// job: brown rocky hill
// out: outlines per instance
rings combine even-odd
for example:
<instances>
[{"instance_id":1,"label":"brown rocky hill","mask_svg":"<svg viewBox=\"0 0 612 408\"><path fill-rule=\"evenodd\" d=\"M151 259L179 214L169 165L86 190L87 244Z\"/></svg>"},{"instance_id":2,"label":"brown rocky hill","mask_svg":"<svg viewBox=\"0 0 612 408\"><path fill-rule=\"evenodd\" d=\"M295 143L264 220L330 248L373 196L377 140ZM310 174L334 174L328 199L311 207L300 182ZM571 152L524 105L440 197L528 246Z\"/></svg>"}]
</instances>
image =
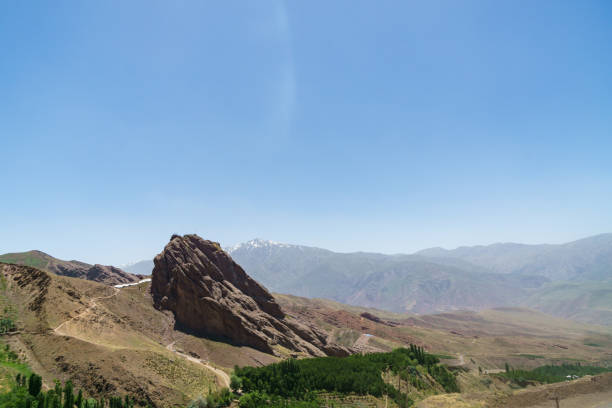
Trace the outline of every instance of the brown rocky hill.
<instances>
[{"instance_id":1,"label":"brown rocky hill","mask_svg":"<svg viewBox=\"0 0 612 408\"><path fill-rule=\"evenodd\" d=\"M345 348L328 342L326 334L313 326L309 326L285 315L272 295L262 286L254 280L215 242L203 239L196 235L173 235L163 251L155 257L151 289L155 306L161 310L173 311L178 327L197 334L222 339L236 345L249 346L261 351L281 356L286 354L286 349L297 355L321 356L326 355L348 355L349 351Z\"/></svg>"},{"instance_id":2,"label":"brown rocky hill","mask_svg":"<svg viewBox=\"0 0 612 408\"><path fill-rule=\"evenodd\" d=\"M74 260L70 261L66 261L55 258L41 251L35 250L21 253L11 253L0 255L0 262L29 266L44 270L58 275L85 279L110 285L113 285L138 282L143 276L131 274L113 266L109 266L97 264L93 265Z\"/></svg>"},{"instance_id":3,"label":"brown rocky hill","mask_svg":"<svg viewBox=\"0 0 612 408\"><path fill-rule=\"evenodd\" d=\"M227 386L232 366L257 366L279 361L278 357L247 346L238 346L177 330L174 313L154 306L150 281L121 289L86 280L60 276L27 266L0 264L0 309L15 319L16 331L2 337L43 379L45 386L53 387L54 379L69 380L92 396L130 395L145 406L162 407L186 406L192 399ZM612 335L595 328L520 309L507 309L475 313L467 312L429 316L408 316L344 305L324 300L275 295L272 300L265 295L265 301L279 305L284 317L278 319L288 327L296 320L315 326L333 341L360 351L388 351L395 347L415 343L424 346L430 351L456 357L455 363L477 374L480 366L486 370L503 369L505 361L518 368L573 360L602 364L609 360L609 351L612 347ZM485 386L466 377L461 384L469 390L489 392ZM272 344L272 350L282 353L284 347ZM227 290L211 283L215 290ZM244 278L244 283L251 286L251 280ZM285 351L286 355L303 353Z\"/></svg>"},{"instance_id":4,"label":"brown rocky hill","mask_svg":"<svg viewBox=\"0 0 612 408\"><path fill-rule=\"evenodd\" d=\"M17 326L10 334L2 335L2 342L6 343L23 358L34 371L42 376L44 385L52 388L56 378L63 382L70 380L88 395L96 397L128 394L144 406L161 407L185 407L191 400L229 385L229 373L234 365L260 365L275 362L278 358L248 347L238 347L204 338L192 336L174 329L175 323L172 313L157 310L153 305L149 282L122 288L116 288L83 279L60 276L38 269L26 266L0 263L0 312L8 313Z\"/></svg>"}]
</instances>

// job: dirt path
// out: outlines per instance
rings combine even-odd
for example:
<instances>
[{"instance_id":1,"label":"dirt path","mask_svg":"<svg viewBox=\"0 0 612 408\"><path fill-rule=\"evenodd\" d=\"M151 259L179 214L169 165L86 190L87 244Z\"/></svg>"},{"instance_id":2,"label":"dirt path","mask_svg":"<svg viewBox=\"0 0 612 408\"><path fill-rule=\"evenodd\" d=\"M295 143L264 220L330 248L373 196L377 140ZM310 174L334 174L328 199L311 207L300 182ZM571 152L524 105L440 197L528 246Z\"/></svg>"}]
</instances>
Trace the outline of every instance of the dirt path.
<instances>
[{"instance_id":1,"label":"dirt path","mask_svg":"<svg viewBox=\"0 0 612 408\"><path fill-rule=\"evenodd\" d=\"M583 395L579 395L559 400L559 408L612 408L612 391L609 392L605 392ZM535 405L531 408L555 408L555 404L552 400L548 403Z\"/></svg>"},{"instance_id":2,"label":"dirt path","mask_svg":"<svg viewBox=\"0 0 612 408\"><path fill-rule=\"evenodd\" d=\"M219 380L222 386L229 388L230 386L230 378L228 374L222 370L221 370L198 358L189 355L180 351L176 350L174 341L166 346L166 349L190 361L201 365L214 372Z\"/></svg>"},{"instance_id":3,"label":"dirt path","mask_svg":"<svg viewBox=\"0 0 612 408\"><path fill-rule=\"evenodd\" d=\"M366 348L367 348L369 342L370 336L366 334L361 334L355 342L354 341L353 348L359 350Z\"/></svg>"},{"instance_id":4,"label":"dirt path","mask_svg":"<svg viewBox=\"0 0 612 408\"><path fill-rule=\"evenodd\" d=\"M465 365L465 359L463 354L458 354L458 356L456 359L448 360L444 360L444 363L450 367L460 367Z\"/></svg>"},{"instance_id":5,"label":"dirt path","mask_svg":"<svg viewBox=\"0 0 612 408\"><path fill-rule=\"evenodd\" d=\"M97 306L98 306L97 302L98 300L107 299L115 296L119 293L119 289L113 287L114 291L113 294L106 296L99 297L91 299L90 304L85 310L73 317L63 322L59 325L53 330L54 333L60 335L67 335L66 333L61 331L62 327L66 324L81 317L90 312Z\"/></svg>"}]
</instances>

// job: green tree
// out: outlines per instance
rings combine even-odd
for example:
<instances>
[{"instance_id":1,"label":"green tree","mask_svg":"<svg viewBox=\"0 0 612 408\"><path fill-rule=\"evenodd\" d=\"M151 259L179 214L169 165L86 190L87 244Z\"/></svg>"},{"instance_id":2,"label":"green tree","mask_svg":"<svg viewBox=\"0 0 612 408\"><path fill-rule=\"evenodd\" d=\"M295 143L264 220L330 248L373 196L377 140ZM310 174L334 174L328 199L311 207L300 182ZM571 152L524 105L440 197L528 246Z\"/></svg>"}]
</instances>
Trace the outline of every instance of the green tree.
<instances>
[{"instance_id":1,"label":"green tree","mask_svg":"<svg viewBox=\"0 0 612 408\"><path fill-rule=\"evenodd\" d=\"M66 408L73 408L75 399L73 391L73 386L71 380L67 381L64 387L64 403L63 407Z\"/></svg>"},{"instance_id":2,"label":"green tree","mask_svg":"<svg viewBox=\"0 0 612 408\"><path fill-rule=\"evenodd\" d=\"M36 397L41 392L42 386L42 377L34 373L33 373L29 376L28 381L28 391L32 396Z\"/></svg>"},{"instance_id":3,"label":"green tree","mask_svg":"<svg viewBox=\"0 0 612 408\"><path fill-rule=\"evenodd\" d=\"M242 388L242 379L234 374L231 375L230 387L233 392L238 392L238 390Z\"/></svg>"},{"instance_id":4,"label":"green tree","mask_svg":"<svg viewBox=\"0 0 612 408\"><path fill-rule=\"evenodd\" d=\"M78 408L84 408L83 405L83 394L81 389L80 388L75 402Z\"/></svg>"}]
</instances>

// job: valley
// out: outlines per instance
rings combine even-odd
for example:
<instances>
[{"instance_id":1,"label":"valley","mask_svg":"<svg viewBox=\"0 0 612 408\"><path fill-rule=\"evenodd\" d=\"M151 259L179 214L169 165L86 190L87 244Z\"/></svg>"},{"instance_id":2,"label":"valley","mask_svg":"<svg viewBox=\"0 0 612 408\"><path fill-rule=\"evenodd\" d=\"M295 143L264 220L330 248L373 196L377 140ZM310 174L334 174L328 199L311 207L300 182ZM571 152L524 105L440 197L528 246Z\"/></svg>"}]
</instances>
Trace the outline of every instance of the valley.
<instances>
[{"instance_id":1,"label":"valley","mask_svg":"<svg viewBox=\"0 0 612 408\"><path fill-rule=\"evenodd\" d=\"M2 298L15 317L15 327L3 336L4 341L35 372L41 374L44 388L51 389L55 378L65 384L68 380L94 398L129 395L137 405L158 407L184 406L201 398L237 406L240 395L227 394L237 373L244 382L250 367L273 367L291 358L306 359L328 355L384 355L405 348L417 347L433 358L427 363L409 362L395 368L371 366L391 388L382 394L378 391L334 391L339 385L317 385L327 392L312 394L278 394L274 385L244 389L240 407L281 406L283 399L300 397L295 406L404 406L438 407L465 406L482 407L513 406L516 385L503 377L507 366L529 370L548 365L577 364L586 367L612 367L612 328L563 319L525 308L505 307L474 311L460 310L434 314L401 313L345 304L331 300L270 293L247 275L217 244L192 235L174 236L156 260L151 279L113 285L80 278L62 276L30 266L6 263L0 264L3 280ZM447 369L461 394L448 393L435 378ZM564 396L581 399L580 391ZM258 392L268 396L261 402ZM305 372L298 378L308 381Z\"/></svg>"}]
</instances>

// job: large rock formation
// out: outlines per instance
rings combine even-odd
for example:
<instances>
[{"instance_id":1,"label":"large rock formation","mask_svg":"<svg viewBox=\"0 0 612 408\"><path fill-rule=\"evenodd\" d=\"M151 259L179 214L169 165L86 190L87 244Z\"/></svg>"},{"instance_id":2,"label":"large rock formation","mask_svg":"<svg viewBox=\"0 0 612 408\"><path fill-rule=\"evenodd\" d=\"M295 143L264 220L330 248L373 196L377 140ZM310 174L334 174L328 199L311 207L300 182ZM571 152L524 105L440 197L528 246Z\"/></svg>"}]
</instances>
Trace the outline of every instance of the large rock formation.
<instances>
[{"instance_id":1,"label":"large rock formation","mask_svg":"<svg viewBox=\"0 0 612 408\"><path fill-rule=\"evenodd\" d=\"M316 328L304 325L285 315L272 295L262 286L248 276L216 242L205 240L196 235L173 236L161 253L155 257L151 289L156 308L173 311L178 327L200 335L212 336L239 345L249 346L265 352L278 354L278 345L295 352L316 356L325 355L346 355L349 351L337 345L327 344L326 335Z\"/></svg>"}]
</instances>

